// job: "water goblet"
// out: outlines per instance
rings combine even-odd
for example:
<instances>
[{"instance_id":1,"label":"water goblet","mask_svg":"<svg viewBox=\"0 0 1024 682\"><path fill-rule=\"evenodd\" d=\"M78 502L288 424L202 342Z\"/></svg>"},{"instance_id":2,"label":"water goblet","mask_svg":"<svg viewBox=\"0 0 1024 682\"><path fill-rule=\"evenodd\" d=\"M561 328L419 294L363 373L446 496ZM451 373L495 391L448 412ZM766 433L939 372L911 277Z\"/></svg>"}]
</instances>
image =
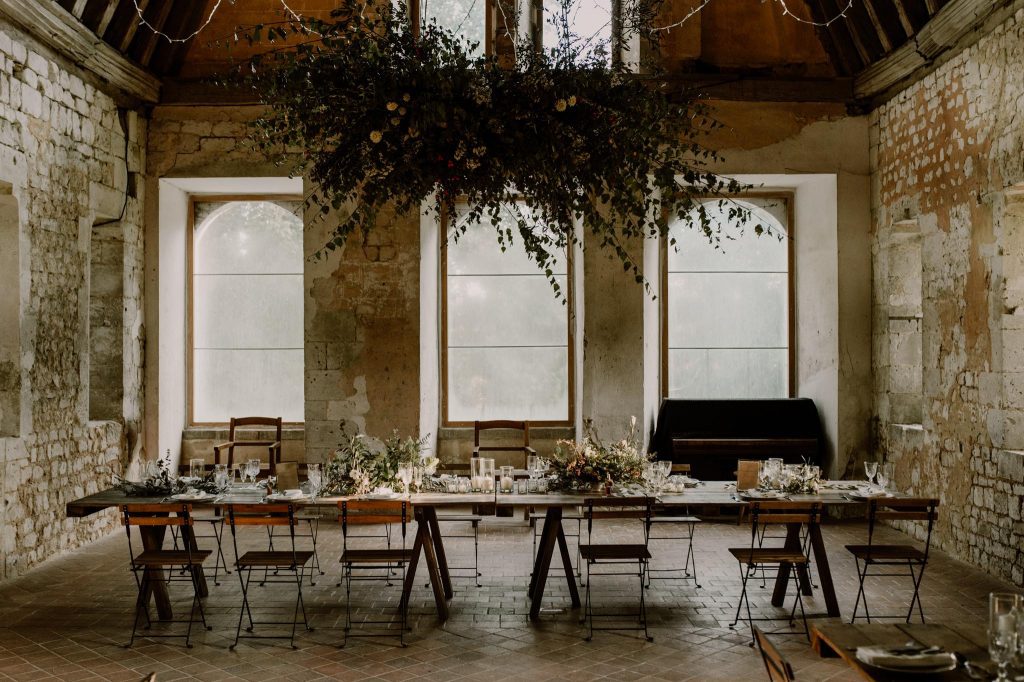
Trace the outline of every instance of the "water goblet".
<instances>
[{"instance_id":1,"label":"water goblet","mask_svg":"<svg viewBox=\"0 0 1024 682\"><path fill-rule=\"evenodd\" d=\"M424 471L423 467L417 466L412 467L412 484L416 487L417 492L421 492L422 488L422 483L423 479Z\"/></svg>"},{"instance_id":2,"label":"water goblet","mask_svg":"<svg viewBox=\"0 0 1024 682\"><path fill-rule=\"evenodd\" d=\"M891 482L892 472L892 464L884 463L878 469L876 475L876 480L882 491L887 491Z\"/></svg>"},{"instance_id":3,"label":"water goblet","mask_svg":"<svg viewBox=\"0 0 1024 682\"><path fill-rule=\"evenodd\" d=\"M410 491L410 484L413 480L413 471L411 466L407 465L400 465L397 472L398 478L403 484L404 491L407 495Z\"/></svg>"},{"instance_id":4,"label":"water goblet","mask_svg":"<svg viewBox=\"0 0 1024 682\"><path fill-rule=\"evenodd\" d=\"M1016 653L1017 644L1018 616L1017 603L1020 597L1011 593L990 593L989 605L988 648L991 660L997 664L998 668L997 682L1008 682L1007 668Z\"/></svg>"},{"instance_id":5,"label":"water goblet","mask_svg":"<svg viewBox=\"0 0 1024 682\"><path fill-rule=\"evenodd\" d=\"M307 466L307 478L309 485L311 498L314 499L318 496L323 482L321 465L318 463L309 463Z\"/></svg>"},{"instance_id":6,"label":"water goblet","mask_svg":"<svg viewBox=\"0 0 1024 682\"><path fill-rule=\"evenodd\" d=\"M201 458L193 458L189 460L189 476L193 479L202 479L204 476L205 460Z\"/></svg>"},{"instance_id":7,"label":"water goblet","mask_svg":"<svg viewBox=\"0 0 1024 682\"><path fill-rule=\"evenodd\" d=\"M229 476L226 464L214 464L214 483L219 490L223 490L227 488L229 483Z\"/></svg>"},{"instance_id":8,"label":"water goblet","mask_svg":"<svg viewBox=\"0 0 1024 682\"><path fill-rule=\"evenodd\" d=\"M878 469L878 463L875 461L864 461L864 469L866 478L869 483L874 484Z\"/></svg>"},{"instance_id":9,"label":"water goblet","mask_svg":"<svg viewBox=\"0 0 1024 682\"><path fill-rule=\"evenodd\" d=\"M260 471L260 459L249 459L246 463L246 472L252 480L254 486Z\"/></svg>"}]
</instances>

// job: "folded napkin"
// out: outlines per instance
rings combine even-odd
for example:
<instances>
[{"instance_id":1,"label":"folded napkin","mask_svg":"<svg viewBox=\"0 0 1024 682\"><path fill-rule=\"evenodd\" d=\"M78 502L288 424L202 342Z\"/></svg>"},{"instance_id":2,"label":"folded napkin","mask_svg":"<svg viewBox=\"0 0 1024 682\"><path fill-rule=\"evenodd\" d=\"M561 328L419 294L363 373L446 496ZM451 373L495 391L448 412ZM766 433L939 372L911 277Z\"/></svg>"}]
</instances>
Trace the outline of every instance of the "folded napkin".
<instances>
[{"instance_id":1,"label":"folded napkin","mask_svg":"<svg viewBox=\"0 0 1024 682\"><path fill-rule=\"evenodd\" d=\"M873 666L894 669L934 669L955 662L953 654L940 649L932 648L924 649L918 652L909 651L904 648L895 649L878 646L871 646L867 647L858 647L856 654L857 658L862 662Z\"/></svg>"}]
</instances>

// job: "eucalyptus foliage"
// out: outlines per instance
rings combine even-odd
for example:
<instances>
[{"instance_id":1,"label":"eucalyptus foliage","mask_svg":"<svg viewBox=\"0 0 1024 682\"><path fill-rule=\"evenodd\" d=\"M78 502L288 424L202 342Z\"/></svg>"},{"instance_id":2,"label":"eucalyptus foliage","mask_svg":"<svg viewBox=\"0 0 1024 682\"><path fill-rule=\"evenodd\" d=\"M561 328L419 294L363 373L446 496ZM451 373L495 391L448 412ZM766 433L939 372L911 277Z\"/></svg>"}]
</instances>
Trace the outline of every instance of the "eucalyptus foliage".
<instances>
[{"instance_id":1,"label":"eucalyptus foliage","mask_svg":"<svg viewBox=\"0 0 1024 682\"><path fill-rule=\"evenodd\" d=\"M608 49L571 35L567 19L560 22L559 47L545 54L522 41L515 45L513 61L471 56L473 50L453 32L430 22L415 31L401 10L377 13L359 0L348 0L327 20L293 18L278 25L255 27L247 40L282 44L251 61L247 78L256 95L269 107L253 133L258 148L287 167L290 173L308 177L314 189L308 198L322 219L337 221L323 250L339 249L351 235L370 232L383 208L413 212L427 200L455 236L477 223L492 225L503 248L517 237L553 283L551 264L582 236L573 225L589 230L641 282L642 272L627 247L631 239L668 235L668 219L684 218L717 242L718 227L697 199L736 193L741 185L709 170L717 155L698 141L716 125L694 96L671 97L650 78L641 78L608 56ZM649 20L650 5L629 5L640 21ZM733 215L745 221L744 210L736 207ZM456 216L456 201L469 207Z\"/></svg>"}]
</instances>

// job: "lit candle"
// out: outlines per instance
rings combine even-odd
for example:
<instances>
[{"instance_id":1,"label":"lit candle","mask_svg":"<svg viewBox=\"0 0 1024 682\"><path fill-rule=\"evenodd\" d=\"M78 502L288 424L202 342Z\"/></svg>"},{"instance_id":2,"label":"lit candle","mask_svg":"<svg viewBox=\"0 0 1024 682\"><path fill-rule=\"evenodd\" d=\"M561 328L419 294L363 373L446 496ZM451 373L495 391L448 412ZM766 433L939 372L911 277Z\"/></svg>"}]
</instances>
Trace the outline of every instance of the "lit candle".
<instances>
[{"instance_id":1,"label":"lit candle","mask_svg":"<svg viewBox=\"0 0 1024 682\"><path fill-rule=\"evenodd\" d=\"M508 493L512 492L513 486L513 481L512 477L507 476L503 476L501 480L501 487L502 491Z\"/></svg>"},{"instance_id":2,"label":"lit candle","mask_svg":"<svg viewBox=\"0 0 1024 682\"><path fill-rule=\"evenodd\" d=\"M482 477L483 489L486 492L494 492L495 483L494 479L489 476L487 477Z\"/></svg>"}]
</instances>

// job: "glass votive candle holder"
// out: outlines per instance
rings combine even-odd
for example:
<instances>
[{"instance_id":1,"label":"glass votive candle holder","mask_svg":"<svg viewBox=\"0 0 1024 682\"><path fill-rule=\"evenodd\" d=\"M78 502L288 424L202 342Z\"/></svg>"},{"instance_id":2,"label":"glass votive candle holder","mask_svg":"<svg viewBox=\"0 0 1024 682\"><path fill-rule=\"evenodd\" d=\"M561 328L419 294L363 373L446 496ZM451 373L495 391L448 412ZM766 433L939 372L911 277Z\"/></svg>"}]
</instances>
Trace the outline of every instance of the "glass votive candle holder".
<instances>
[{"instance_id":1,"label":"glass votive candle holder","mask_svg":"<svg viewBox=\"0 0 1024 682\"><path fill-rule=\"evenodd\" d=\"M471 480L465 477L458 477L456 487L457 485L457 493L469 493L471 490Z\"/></svg>"},{"instance_id":2,"label":"glass votive candle holder","mask_svg":"<svg viewBox=\"0 0 1024 682\"><path fill-rule=\"evenodd\" d=\"M509 465L500 466L499 491L502 493L508 494L514 492L514 467Z\"/></svg>"}]
</instances>

